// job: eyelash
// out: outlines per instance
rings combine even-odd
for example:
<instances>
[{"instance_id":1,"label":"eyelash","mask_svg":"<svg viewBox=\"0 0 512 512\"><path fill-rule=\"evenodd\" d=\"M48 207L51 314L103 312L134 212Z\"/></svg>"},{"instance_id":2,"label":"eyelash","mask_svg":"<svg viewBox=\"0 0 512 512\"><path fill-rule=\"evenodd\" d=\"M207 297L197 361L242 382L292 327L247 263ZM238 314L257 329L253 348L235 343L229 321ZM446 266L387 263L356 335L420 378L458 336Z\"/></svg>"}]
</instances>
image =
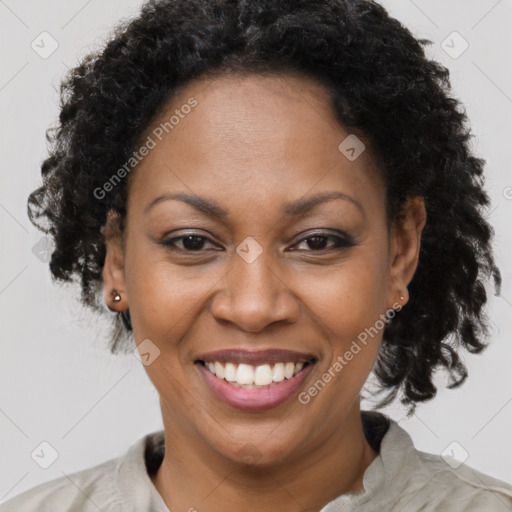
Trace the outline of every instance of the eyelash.
<instances>
[{"instance_id":1,"label":"eyelash","mask_svg":"<svg viewBox=\"0 0 512 512\"><path fill-rule=\"evenodd\" d=\"M309 240L317 238L334 240L335 242L334 247L314 250L308 250L304 252L328 252L341 250L355 246L356 244L350 236L342 232L340 232L343 236L339 236L323 233L314 233L298 241L295 245L298 245ZM202 250L190 250L177 248L175 244L178 241L188 238L202 239L203 241L214 243L211 239L205 236L194 234L187 234L161 242L161 245L173 251L180 252L201 254Z\"/></svg>"}]
</instances>

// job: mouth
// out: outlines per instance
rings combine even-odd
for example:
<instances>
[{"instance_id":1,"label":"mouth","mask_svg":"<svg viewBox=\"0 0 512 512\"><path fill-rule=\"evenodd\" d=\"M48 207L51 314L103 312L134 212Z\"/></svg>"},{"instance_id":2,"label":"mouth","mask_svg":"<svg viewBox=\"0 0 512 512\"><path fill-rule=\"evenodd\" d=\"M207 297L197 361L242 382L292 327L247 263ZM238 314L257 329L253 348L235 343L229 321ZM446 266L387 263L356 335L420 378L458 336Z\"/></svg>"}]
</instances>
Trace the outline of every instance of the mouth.
<instances>
[{"instance_id":1,"label":"mouth","mask_svg":"<svg viewBox=\"0 0 512 512\"><path fill-rule=\"evenodd\" d=\"M282 350L248 351L235 349L208 353L196 358L195 363L208 386L219 399L235 408L254 411L275 407L288 399L293 395L317 361L315 357L310 354Z\"/></svg>"}]
</instances>

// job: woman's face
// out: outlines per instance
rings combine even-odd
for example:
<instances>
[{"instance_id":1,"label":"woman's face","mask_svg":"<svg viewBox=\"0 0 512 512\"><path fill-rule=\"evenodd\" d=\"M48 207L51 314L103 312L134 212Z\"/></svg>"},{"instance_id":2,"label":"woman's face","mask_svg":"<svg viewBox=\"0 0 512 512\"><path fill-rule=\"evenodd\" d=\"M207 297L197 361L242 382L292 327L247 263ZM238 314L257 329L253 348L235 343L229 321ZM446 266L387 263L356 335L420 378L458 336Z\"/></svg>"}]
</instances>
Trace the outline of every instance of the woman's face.
<instances>
[{"instance_id":1,"label":"woman's face","mask_svg":"<svg viewBox=\"0 0 512 512\"><path fill-rule=\"evenodd\" d=\"M422 203L408 209L406 229L387 230L385 214L385 187L372 163L369 147L358 156L362 146L333 119L326 90L314 82L291 76L231 76L194 82L173 99L146 133L154 143L131 177L124 248L109 240L104 275L107 296L114 286L122 294L121 310L129 306L136 344L144 343L146 370L160 395L164 424L187 440L231 459L267 463L292 459L330 437L349 418L359 415L359 394L379 351L386 311L407 301L406 287L415 271L424 211ZM239 385L255 379L262 385L250 390ZM195 198L199 208L185 202L184 196ZM303 368L289 363L307 362ZM208 370L208 361L219 376Z\"/></svg>"}]
</instances>

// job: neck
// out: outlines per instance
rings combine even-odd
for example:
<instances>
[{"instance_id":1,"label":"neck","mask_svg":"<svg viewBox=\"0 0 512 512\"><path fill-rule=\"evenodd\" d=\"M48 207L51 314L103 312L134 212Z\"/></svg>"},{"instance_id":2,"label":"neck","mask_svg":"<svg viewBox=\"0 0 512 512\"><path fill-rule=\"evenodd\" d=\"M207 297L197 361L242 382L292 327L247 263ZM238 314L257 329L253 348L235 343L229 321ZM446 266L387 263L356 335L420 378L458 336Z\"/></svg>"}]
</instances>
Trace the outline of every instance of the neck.
<instances>
[{"instance_id":1,"label":"neck","mask_svg":"<svg viewBox=\"0 0 512 512\"><path fill-rule=\"evenodd\" d=\"M278 464L260 466L239 463L221 455L203 442L178 428L175 421L164 421L166 436L166 447L164 459L152 481L170 510L196 510L206 509L210 512L243 509L248 512L266 510L279 510L285 512L309 510L319 510L339 495L363 491L363 473L378 454L369 445L363 433L358 402L354 409L328 438L309 445L300 454L281 460Z\"/></svg>"}]
</instances>

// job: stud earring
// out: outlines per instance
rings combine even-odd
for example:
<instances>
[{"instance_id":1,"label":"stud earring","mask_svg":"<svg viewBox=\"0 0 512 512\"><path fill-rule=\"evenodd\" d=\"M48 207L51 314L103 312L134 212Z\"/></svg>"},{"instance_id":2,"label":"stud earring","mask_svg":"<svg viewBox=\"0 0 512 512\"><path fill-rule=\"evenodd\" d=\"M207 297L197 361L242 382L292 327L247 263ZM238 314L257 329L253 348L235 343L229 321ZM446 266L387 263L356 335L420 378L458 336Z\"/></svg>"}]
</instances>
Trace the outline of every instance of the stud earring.
<instances>
[{"instance_id":1,"label":"stud earring","mask_svg":"<svg viewBox=\"0 0 512 512\"><path fill-rule=\"evenodd\" d=\"M117 290L113 289L112 288L111 294L113 302L117 302L121 301L121 297Z\"/></svg>"},{"instance_id":2,"label":"stud earring","mask_svg":"<svg viewBox=\"0 0 512 512\"><path fill-rule=\"evenodd\" d=\"M405 298L401 293L400 295L400 301L404 301L405 299ZM399 304L399 309L400 309L404 306L401 304ZM393 309L395 309L394 307Z\"/></svg>"}]
</instances>

